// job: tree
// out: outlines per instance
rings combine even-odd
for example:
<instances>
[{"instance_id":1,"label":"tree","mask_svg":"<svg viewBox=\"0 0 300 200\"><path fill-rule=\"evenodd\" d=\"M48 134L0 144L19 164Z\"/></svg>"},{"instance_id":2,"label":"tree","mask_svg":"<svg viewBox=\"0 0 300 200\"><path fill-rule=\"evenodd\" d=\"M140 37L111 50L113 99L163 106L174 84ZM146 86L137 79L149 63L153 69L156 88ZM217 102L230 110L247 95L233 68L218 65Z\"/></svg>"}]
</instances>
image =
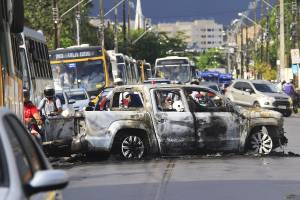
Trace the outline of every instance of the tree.
<instances>
[{"instance_id":1,"label":"tree","mask_svg":"<svg viewBox=\"0 0 300 200\"><path fill-rule=\"evenodd\" d=\"M139 41L134 44L132 42L141 36L144 32L144 30L131 30L130 35L131 41L124 42L121 32L118 36L119 42L119 52L129 55L136 59L144 59L153 64L155 62L156 58L168 56L167 52L171 52L170 50L174 51L183 52L186 48L187 45L185 41L185 37L184 33L178 32L174 37L168 36L167 32L154 32L150 31L145 34Z\"/></svg>"},{"instance_id":2,"label":"tree","mask_svg":"<svg viewBox=\"0 0 300 200\"><path fill-rule=\"evenodd\" d=\"M25 25L36 30L42 30L47 40L49 48L53 50L54 38L53 22L52 11L52 1L28 0L24 0L25 16ZM77 44L76 43L76 35L75 14L75 10L72 11L64 16L61 22L61 46L65 47ZM81 43L88 43L93 44L97 39L97 29L91 26L88 22L88 14L92 4L90 4L81 9ZM66 11L73 6L78 1L60 0L58 1L59 13L61 14Z\"/></svg>"},{"instance_id":3,"label":"tree","mask_svg":"<svg viewBox=\"0 0 300 200\"><path fill-rule=\"evenodd\" d=\"M196 58L196 63L197 67L201 70L207 70L205 69L215 68L225 64L225 59L222 54L220 50L216 48L211 48L213 49L210 49L205 52L204 52Z\"/></svg>"}]
</instances>

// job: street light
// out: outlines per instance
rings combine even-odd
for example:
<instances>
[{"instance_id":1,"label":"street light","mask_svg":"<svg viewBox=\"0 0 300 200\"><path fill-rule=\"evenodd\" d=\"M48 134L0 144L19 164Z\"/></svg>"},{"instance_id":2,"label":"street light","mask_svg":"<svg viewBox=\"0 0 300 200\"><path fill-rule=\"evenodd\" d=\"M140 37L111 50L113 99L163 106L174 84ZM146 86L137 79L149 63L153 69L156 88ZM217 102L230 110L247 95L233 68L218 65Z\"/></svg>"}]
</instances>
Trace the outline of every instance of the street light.
<instances>
[{"instance_id":1,"label":"street light","mask_svg":"<svg viewBox=\"0 0 300 200\"><path fill-rule=\"evenodd\" d=\"M135 44L142 38L150 31L154 28L150 27L146 30L146 31L135 40L131 43L134 45Z\"/></svg>"},{"instance_id":2,"label":"street light","mask_svg":"<svg viewBox=\"0 0 300 200\"><path fill-rule=\"evenodd\" d=\"M243 17L250 21L256 25L260 25L258 23L244 14L242 13L238 13L238 16Z\"/></svg>"},{"instance_id":3,"label":"street light","mask_svg":"<svg viewBox=\"0 0 300 200\"><path fill-rule=\"evenodd\" d=\"M261 0L261 1L271 8L274 9L274 5L273 7L271 4L264 0Z\"/></svg>"}]
</instances>

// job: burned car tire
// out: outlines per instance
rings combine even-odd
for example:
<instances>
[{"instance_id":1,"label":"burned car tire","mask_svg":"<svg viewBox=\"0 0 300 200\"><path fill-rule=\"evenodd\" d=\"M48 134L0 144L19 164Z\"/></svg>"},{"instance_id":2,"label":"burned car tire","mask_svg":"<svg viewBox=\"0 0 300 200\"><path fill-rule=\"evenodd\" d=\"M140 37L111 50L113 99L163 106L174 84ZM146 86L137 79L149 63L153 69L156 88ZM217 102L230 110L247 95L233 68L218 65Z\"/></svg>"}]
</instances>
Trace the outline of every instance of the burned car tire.
<instances>
[{"instance_id":1,"label":"burned car tire","mask_svg":"<svg viewBox=\"0 0 300 200\"><path fill-rule=\"evenodd\" d=\"M251 152L256 153L254 154L266 155L270 154L273 148L273 142L271 137L268 133L263 131L264 130L257 130L249 137L248 144L248 150Z\"/></svg>"},{"instance_id":2,"label":"burned car tire","mask_svg":"<svg viewBox=\"0 0 300 200\"><path fill-rule=\"evenodd\" d=\"M253 107L258 108L260 108L260 106L259 102L254 102Z\"/></svg>"},{"instance_id":3,"label":"burned car tire","mask_svg":"<svg viewBox=\"0 0 300 200\"><path fill-rule=\"evenodd\" d=\"M119 155L119 159L124 160L139 160L143 158L147 155L148 151L148 144L145 138L142 136L138 134L122 134L117 140L117 142L115 146L116 153Z\"/></svg>"},{"instance_id":4,"label":"burned car tire","mask_svg":"<svg viewBox=\"0 0 300 200\"><path fill-rule=\"evenodd\" d=\"M292 114L292 110L286 110L282 112L283 116L286 117L290 117Z\"/></svg>"}]
</instances>

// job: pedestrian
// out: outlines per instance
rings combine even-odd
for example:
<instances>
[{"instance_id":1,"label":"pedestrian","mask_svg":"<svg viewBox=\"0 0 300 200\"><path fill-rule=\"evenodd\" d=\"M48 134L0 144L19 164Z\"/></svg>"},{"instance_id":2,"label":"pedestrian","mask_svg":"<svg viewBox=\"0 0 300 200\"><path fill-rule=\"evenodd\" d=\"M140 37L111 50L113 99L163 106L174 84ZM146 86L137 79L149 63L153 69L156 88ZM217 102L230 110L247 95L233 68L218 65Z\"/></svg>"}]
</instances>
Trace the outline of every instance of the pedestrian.
<instances>
[{"instance_id":1,"label":"pedestrian","mask_svg":"<svg viewBox=\"0 0 300 200\"><path fill-rule=\"evenodd\" d=\"M284 94L285 92L288 96L293 97L295 92L294 85L292 84L292 80L290 80L285 84L284 83L283 88Z\"/></svg>"}]
</instances>

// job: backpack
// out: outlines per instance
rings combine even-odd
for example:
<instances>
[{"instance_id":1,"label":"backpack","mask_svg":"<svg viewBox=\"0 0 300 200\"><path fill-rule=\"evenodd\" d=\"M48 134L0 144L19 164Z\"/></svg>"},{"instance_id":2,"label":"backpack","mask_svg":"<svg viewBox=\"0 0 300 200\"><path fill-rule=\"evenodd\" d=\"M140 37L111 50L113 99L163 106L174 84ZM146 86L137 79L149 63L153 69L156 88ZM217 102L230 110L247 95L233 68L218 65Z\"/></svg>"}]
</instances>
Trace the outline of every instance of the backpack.
<instances>
[{"instance_id":1,"label":"backpack","mask_svg":"<svg viewBox=\"0 0 300 200\"><path fill-rule=\"evenodd\" d=\"M45 115L45 109L44 111L46 103L48 99L45 97L44 97L41 102L39 106L40 110L42 111L43 109L44 113ZM54 111L57 112L58 110L56 103L57 97L55 97L53 98L54 106Z\"/></svg>"}]
</instances>

